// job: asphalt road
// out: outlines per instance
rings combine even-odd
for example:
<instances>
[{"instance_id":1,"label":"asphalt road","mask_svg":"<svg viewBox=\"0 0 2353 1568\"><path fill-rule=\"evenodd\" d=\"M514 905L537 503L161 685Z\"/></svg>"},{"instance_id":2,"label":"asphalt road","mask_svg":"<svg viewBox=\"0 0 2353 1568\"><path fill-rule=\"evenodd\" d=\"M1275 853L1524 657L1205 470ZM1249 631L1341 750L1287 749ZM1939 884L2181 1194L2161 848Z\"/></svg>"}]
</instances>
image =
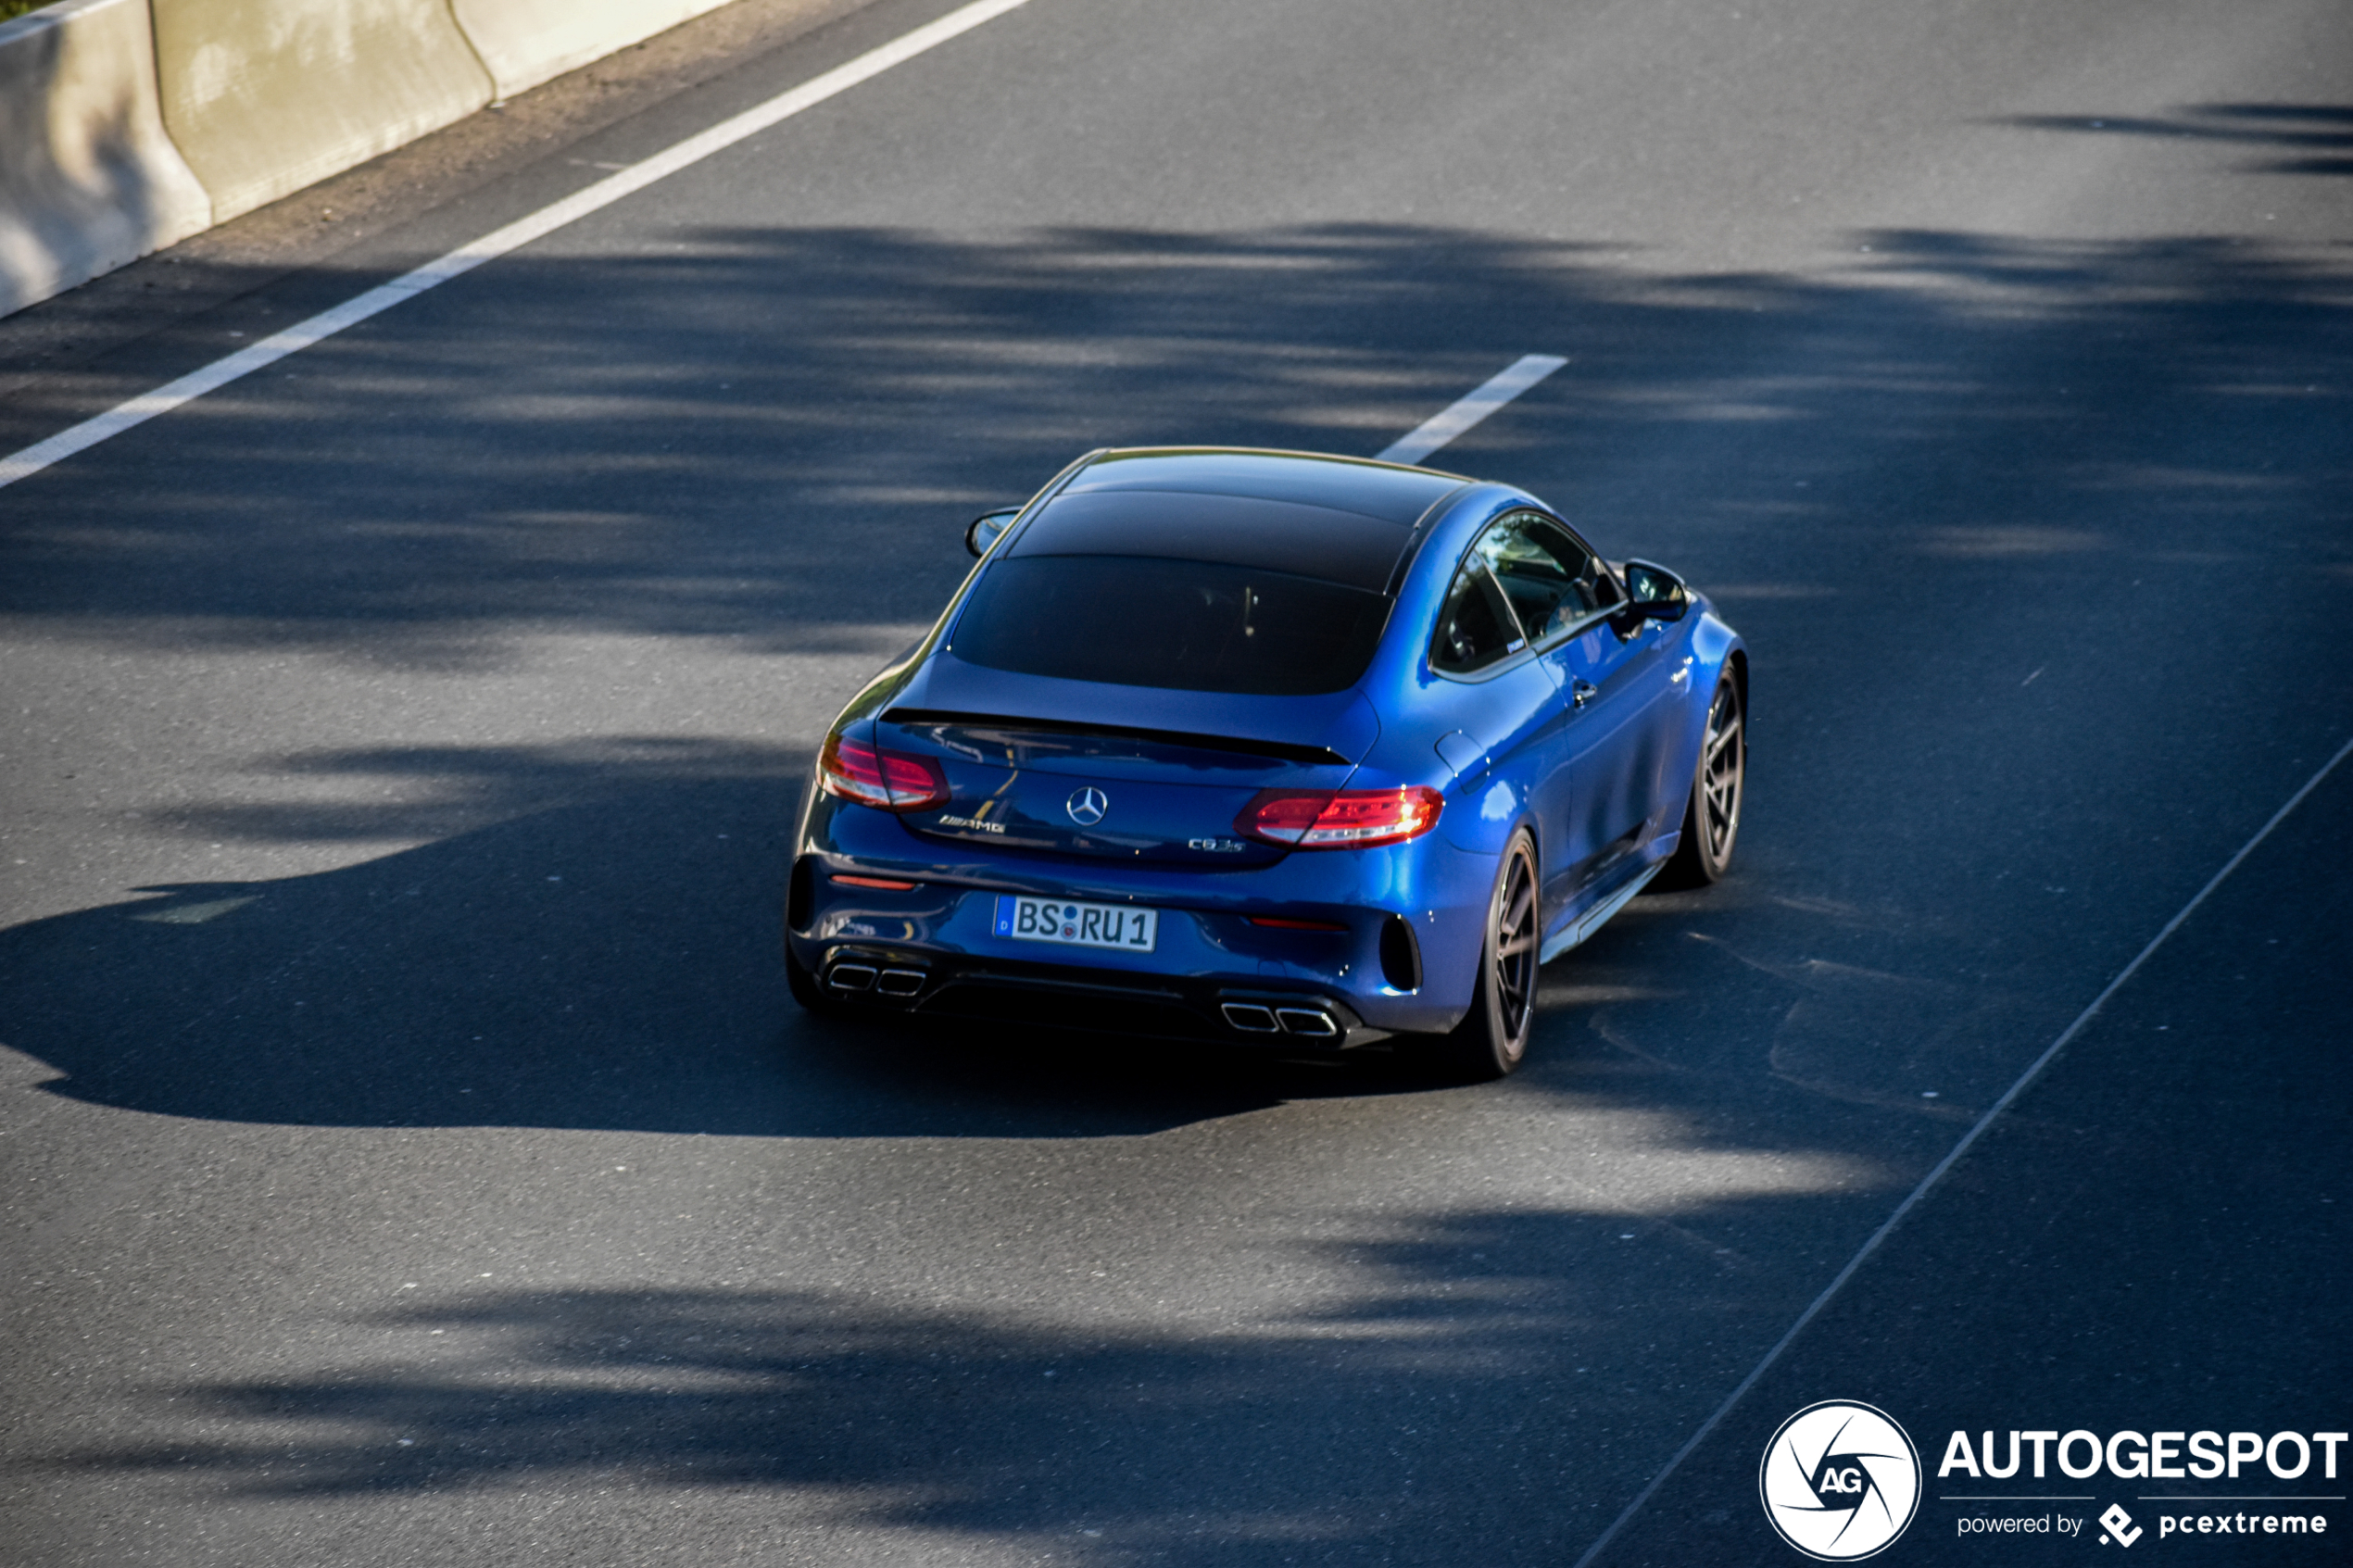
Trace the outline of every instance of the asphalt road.
<instances>
[{"instance_id":1,"label":"asphalt road","mask_svg":"<svg viewBox=\"0 0 2353 1568\"><path fill-rule=\"evenodd\" d=\"M31 1564L1577 1563L1986 1110L2353 733L2344 627L2353 611L2353 11L2330 2L1977 4L1034 0L1015 12L461 280L0 493L0 1561ZM963 573L962 525L1096 445L1198 440L1372 453L1525 352L1570 365L1432 460L1534 487L1609 550L1669 561L1719 597L1755 657L1753 793L1734 875L1708 893L1649 897L1547 972L1532 1065L1503 1085L1438 1089L1391 1061L1318 1067L1082 1041L816 1028L786 997L774 914L799 775L837 704L923 626ZM1932 1467L1955 1428L2347 1430L2348 906L2334 856L2353 762L2318 785L2007 1111L1601 1551L1597 1563L1789 1563L1755 1493L1765 1439L1803 1404L1860 1399L1898 1417L1931 1467L1919 1517L1884 1562L2040 1562L2106 1550L2093 1539L1964 1538ZM346 249L115 338L60 391L33 378L0 405L11 449L110 388L151 385L520 215L945 12L939 0L884 0L423 197ZM2146 1539L2208 1562L2341 1562L2341 1539ZM2235 1490L2346 1494L2318 1474ZM2102 1477L2086 1513L2150 1488Z\"/></svg>"}]
</instances>

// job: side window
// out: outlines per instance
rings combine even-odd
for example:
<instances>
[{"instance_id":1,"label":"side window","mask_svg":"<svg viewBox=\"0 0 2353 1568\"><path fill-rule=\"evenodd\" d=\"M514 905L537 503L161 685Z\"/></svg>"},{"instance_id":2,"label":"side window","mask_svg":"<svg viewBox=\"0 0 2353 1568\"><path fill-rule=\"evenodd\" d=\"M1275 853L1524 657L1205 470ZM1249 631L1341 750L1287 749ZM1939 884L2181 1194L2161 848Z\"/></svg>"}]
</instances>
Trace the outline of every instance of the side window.
<instances>
[{"instance_id":1,"label":"side window","mask_svg":"<svg viewBox=\"0 0 2353 1568\"><path fill-rule=\"evenodd\" d=\"M1465 674L1482 669L1526 645L1524 636L1504 596L1483 561L1475 554L1459 571L1441 611L1430 655L1431 667L1441 673Z\"/></svg>"},{"instance_id":2,"label":"side window","mask_svg":"<svg viewBox=\"0 0 2353 1568\"><path fill-rule=\"evenodd\" d=\"M1541 644L1576 621L1617 604L1622 596L1601 561L1557 525L1537 515L1516 514L1496 522L1479 540L1475 552L1490 565L1531 638Z\"/></svg>"}]
</instances>

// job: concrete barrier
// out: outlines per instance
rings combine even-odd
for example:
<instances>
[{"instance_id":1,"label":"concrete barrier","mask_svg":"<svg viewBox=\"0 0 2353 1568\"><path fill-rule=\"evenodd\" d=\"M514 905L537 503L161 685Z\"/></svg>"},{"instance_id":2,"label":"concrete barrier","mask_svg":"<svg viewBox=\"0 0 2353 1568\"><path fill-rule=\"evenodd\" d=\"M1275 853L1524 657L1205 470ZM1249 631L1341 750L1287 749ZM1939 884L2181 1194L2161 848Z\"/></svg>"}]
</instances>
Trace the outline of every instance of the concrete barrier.
<instances>
[{"instance_id":1,"label":"concrete barrier","mask_svg":"<svg viewBox=\"0 0 2353 1568\"><path fill-rule=\"evenodd\" d=\"M152 0L162 113L171 137L210 195L216 222L250 210L458 119L492 100L492 79L457 27L446 0Z\"/></svg>"},{"instance_id":2,"label":"concrete barrier","mask_svg":"<svg viewBox=\"0 0 2353 1568\"><path fill-rule=\"evenodd\" d=\"M635 44L724 4L727 0L451 0L455 19L492 74L499 98L514 95L599 57Z\"/></svg>"},{"instance_id":3,"label":"concrete barrier","mask_svg":"<svg viewBox=\"0 0 2353 1568\"><path fill-rule=\"evenodd\" d=\"M37 302L204 229L213 220L208 195L169 139L160 115L147 0L69 0L0 26L0 316Z\"/></svg>"},{"instance_id":4,"label":"concrete barrier","mask_svg":"<svg viewBox=\"0 0 2353 1568\"><path fill-rule=\"evenodd\" d=\"M0 317L412 141L483 107L723 6L729 0L69 0L0 26ZM854 10L870 0L781 0L762 13L807 26Z\"/></svg>"}]
</instances>

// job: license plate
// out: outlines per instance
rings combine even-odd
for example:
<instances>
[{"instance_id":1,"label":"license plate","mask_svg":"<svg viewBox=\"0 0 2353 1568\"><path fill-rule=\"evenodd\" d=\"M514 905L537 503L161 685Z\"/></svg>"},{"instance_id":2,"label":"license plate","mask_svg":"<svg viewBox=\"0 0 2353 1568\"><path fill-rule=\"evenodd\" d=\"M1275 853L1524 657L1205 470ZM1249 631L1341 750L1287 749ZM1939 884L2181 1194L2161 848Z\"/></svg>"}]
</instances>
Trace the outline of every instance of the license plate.
<instances>
[{"instance_id":1,"label":"license plate","mask_svg":"<svg viewBox=\"0 0 2353 1568\"><path fill-rule=\"evenodd\" d=\"M1135 952L1152 952L1156 940L1158 910L1007 895L997 897L994 930L1000 937Z\"/></svg>"}]
</instances>

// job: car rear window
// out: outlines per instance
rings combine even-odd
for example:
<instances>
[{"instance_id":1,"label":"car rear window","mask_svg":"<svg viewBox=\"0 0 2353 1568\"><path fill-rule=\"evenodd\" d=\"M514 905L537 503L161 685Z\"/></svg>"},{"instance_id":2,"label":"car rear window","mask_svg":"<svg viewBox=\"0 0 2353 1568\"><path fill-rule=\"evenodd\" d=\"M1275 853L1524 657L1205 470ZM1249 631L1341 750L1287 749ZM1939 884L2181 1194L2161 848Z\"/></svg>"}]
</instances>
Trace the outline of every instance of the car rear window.
<instances>
[{"instance_id":1,"label":"car rear window","mask_svg":"<svg viewBox=\"0 0 2353 1568\"><path fill-rule=\"evenodd\" d=\"M965 662L1013 672L1146 687L1260 696L1303 696L1343 690L1363 676L1385 622L1390 601L1382 595L1307 577L1222 563L1125 556L1017 556L994 561L982 575L954 629L950 649Z\"/></svg>"}]
</instances>

